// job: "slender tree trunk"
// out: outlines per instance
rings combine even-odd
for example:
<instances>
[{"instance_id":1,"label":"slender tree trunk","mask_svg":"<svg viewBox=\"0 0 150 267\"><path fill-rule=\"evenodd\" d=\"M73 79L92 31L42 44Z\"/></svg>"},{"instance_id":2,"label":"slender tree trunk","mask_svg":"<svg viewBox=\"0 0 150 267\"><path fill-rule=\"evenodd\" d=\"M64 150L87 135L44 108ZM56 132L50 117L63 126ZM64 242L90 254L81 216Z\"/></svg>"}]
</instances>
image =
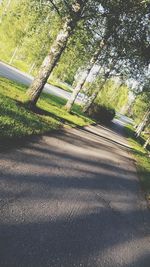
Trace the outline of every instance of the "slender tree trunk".
<instances>
[{"instance_id":1,"label":"slender tree trunk","mask_svg":"<svg viewBox=\"0 0 150 267\"><path fill-rule=\"evenodd\" d=\"M73 91L73 93L72 93L70 98L67 102L65 106L65 108L69 113L77 97L79 92L80 92L83 87L90 72L93 66L91 67L90 65L89 68L86 69L86 74L85 72L84 78L83 76L77 84Z\"/></svg>"},{"instance_id":2,"label":"slender tree trunk","mask_svg":"<svg viewBox=\"0 0 150 267\"><path fill-rule=\"evenodd\" d=\"M98 59L99 56L101 52L101 50L104 46L104 43L102 43L101 42L100 47L95 53L90 62L88 67L86 69L86 73L83 78L82 77L80 81L79 81L74 89L72 94L69 100L68 99L66 106L65 104L65 108L69 113L76 99L78 94L84 86L85 83L88 77L88 76L90 73L95 64Z\"/></svg>"},{"instance_id":3,"label":"slender tree trunk","mask_svg":"<svg viewBox=\"0 0 150 267\"><path fill-rule=\"evenodd\" d=\"M150 114L150 110L148 110L145 114L143 118L141 123L139 125L136 130L136 137L139 137L142 132L147 124L147 123L149 119Z\"/></svg>"},{"instance_id":4,"label":"slender tree trunk","mask_svg":"<svg viewBox=\"0 0 150 267\"><path fill-rule=\"evenodd\" d=\"M135 136L138 137L139 137L144 127L142 126L144 126L143 121L137 126Z\"/></svg>"},{"instance_id":5,"label":"slender tree trunk","mask_svg":"<svg viewBox=\"0 0 150 267\"><path fill-rule=\"evenodd\" d=\"M145 143L143 147L146 149L146 148L150 141L150 136L149 136Z\"/></svg>"},{"instance_id":6,"label":"slender tree trunk","mask_svg":"<svg viewBox=\"0 0 150 267\"><path fill-rule=\"evenodd\" d=\"M66 46L67 42L73 31L76 25L71 19L67 19L64 25L62 30L59 33L56 39L51 47L49 52L47 56L45 58L42 64L37 77L35 78L27 92L29 96L30 100L29 101L30 106L35 106L38 99L49 77L49 76L56 65L60 57Z\"/></svg>"},{"instance_id":7,"label":"slender tree trunk","mask_svg":"<svg viewBox=\"0 0 150 267\"><path fill-rule=\"evenodd\" d=\"M35 61L31 66L28 72L30 75L31 73L34 68L36 64Z\"/></svg>"},{"instance_id":8,"label":"slender tree trunk","mask_svg":"<svg viewBox=\"0 0 150 267\"><path fill-rule=\"evenodd\" d=\"M86 104L85 104L83 108L83 112L86 112L87 113L92 104L95 100L97 97L99 93L102 89L107 80L110 76L111 71L113 68L114 63L115 65L116 60L114 58L113 63L113 65L112 66L111 66L109 71L105 73L104 77L104 81L102 82L101 86L94 91L92 95L88 100Z\"/></svg>"},{"instance_id":9,"label":"slender tree trunk","mask_svg":"<svg viewBox=\"0 0 150 267\"><path fill-rule=\"evenodd\" d=\"M11 65L19 49L19 46L17 46L14 51L12 56L9 62L10 66Z\"/></svg>"},{"instance_id":10,"label":"slender tree trunk","mask_svg":"<svg viewBox=\"0 0 150 267\"><path fill-rule=\"evenodd\" d=\"M102 83L100 87L96 89L92 95L88 100L83 109L84 110L82 111L87 113L92 104L95 100L97 97L99 93L102 89L106 81L106 78Z\"/></svg>"},{"instance_id":11,"label":"slender tree trunk","mask_svg":"<svg viewBox=\"0 0 150 267\"><path fill-rule=\"evenodd\" d=\"M16 55L21 47L23 46L24 41L24 37L20 39L19 42L14 50L14 51L11 58L9 62L9 64L12 64L13 61L16 56ZM26 32L28 27L26 26L24 29L25 34Z\"/></svg>"}]
</instances>

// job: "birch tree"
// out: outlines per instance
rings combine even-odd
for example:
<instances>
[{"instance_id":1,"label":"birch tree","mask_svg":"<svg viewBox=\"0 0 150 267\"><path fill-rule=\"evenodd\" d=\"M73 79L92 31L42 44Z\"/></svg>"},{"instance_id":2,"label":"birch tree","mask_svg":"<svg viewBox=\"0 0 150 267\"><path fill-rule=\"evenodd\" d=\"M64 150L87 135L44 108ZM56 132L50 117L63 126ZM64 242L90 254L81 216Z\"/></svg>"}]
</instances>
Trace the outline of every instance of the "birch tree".
<instances>
[{"instance_id":1,"label":"birch tree","mask_svg":"<svg viewBox=\"0 0 150 267\"><path fill-rule=\"evenodd\" d=\"M96 99L100 92L104 87L107 82L112 77L119 76L117 77L121 76L120 71L122 69L121 66L121 62L117 62L117 58L115 54L113 52L113 57L111 54L111 58L107 57L110 56L110 52L108 51L107 51L103 59L104 62L99 71L98 73L97 71L96 79L100 74L101 82L95 89L92 94L88 99L83 108L83 111L87 113L88 113L88 111L91 106ZM102 70L102 74L101 72Z\"/></svg>"},{"instance_id":2,"label":"birch tree","mask_svg":"<svg viewBox=\"0 0 150 267\"><path fill-rule=\"evenodd\" d=\"M139 137L142 132L147 125L149 124L150 116L150 110L148 109L144 115L142 120L140 124L138 126L136 130L136 137Z\"/></svg>"},{"instance_id":3,"label":"birch tree","mask_svg":"<svg viewBox=\"0 0 150 267\"><path fill-rule=\"evenodd\" d=\"M102 48L108 49L108 44L115 48L118 54L118 58L130 58L131 61L133 57L137 57L138 52L143 58L144 53L140 50L144 50L142 47L144 42L146 38L145 33L145 26L143 20L143 14L140 9L142 7L140 2L136 6L134 1L128 1L131 3L125 7L123 2L119 0L119 4L114 1L111 3L103 3L103 14L106 20L105 26L104 28L107 33L103 40L105 44L109 43ZM95 60L91 59L91 61L88 66L86 72L86 76L78 82L72 94L65 107L69 111L70 111L75 101L78 94L84 86L89 74L91 71L94 65L98 59L101 53L103 53L103 49L100 48L98 53L96 58L95 56ZM89 101L90 106L98 94L99 93L95 91L93 95ZM140 30L143 30L144 34L140 34ZM85 106L84 110L88 110L88 105L87 108ZM134 35L133 29L137 31ZM137 42L139 42L139 47L137 47ZM138 12L136 14L135 11L137 8ZM136 23L135 18L138 18ZM123 5L121 10L121 4ZM106 9L106 14L104 13ZM143 44L141 41L142 38Z\"/></svg>"},{"instance_id":4,"label":"birch tree","mask_svg":"<svg viewBox=\"0 0 150 267\"><path fill-rule=\"evenodd\" d=\"M148 71L145 75L142 88L140 88L139 93L137 90L137 95L136 95L134 103L133 102L131 113L132 111L132 116L135 121L137 126L136 127L135 136L138 137L140 136L143 131L144 130L149 131L150 117L150 104L149 106L150 100L150 81Z\"/></svg>"},{"instance_id":5,"label":"birch tree","mask_svg":"<svg viewBox=\"0 0 150 267\"><path fill-rule=\"evenodd\" d=\"M55 67L67 45L69 39L77 26L78 22L82 19L85 14L85 10L88 10L87 14L89 17L90 11L90 7L93 12L93 4L91 1L79 0L75 0L77 1L72 1L71 5L68 1L64 1L66 8L67 11L64 19L61 20L65 22L64 23L62 29L58 34L56 38L42 64L39 70L39 72L36 78L35 78L28 91L29 99L29 106L34 107L39 98L42 91L50 75ZM59 13L60 13L59 9L55 4L55 7ZM54 5L54 1L49 1L52 2ZM95 5L95 6L97 10L97 6ZM94 13L91 14L94 16ZM89 4L92 3L92 5Z\"/></svg>"},{"instance_id":6,"label":"birch tree","mask_svg":"<svg viewBox=\"0 0 150 267\"><path fill-rule=\"evenodd\" d=\"M143 148L144 146L145 150L150 142L150 131L149 134L148 132L149 136L145 142Z\"/></svg>"},{"instance_id":7,"label":"birch tree","mask_svg":"<svg viewBox=\"0 0 150 267\"><path fill-rule=\"evenodd\" d=\"M72 94L70 98L67 102L65 106L65 108L69 113L76 99L79 92L80 92L84 85L86 81L88 76L90 73L92 69L96 63L101 52L101 48L102 50L104 46L104 43L102 42L100 42L100 49L99 47L97 51L96 51L94 55L91 59L87 67L83 76L79 81L74 89Z\"/></svg>"},{"instance_id":8,"label":"birch tree","mask_svg":"<svg viewBox=\"0 0 150 267\"><path fill-rule=\"evenodd\" d=\"M77 97L79 93L83 88L84 87L88 77L96 63L97 63L98 59L102 53L104 53L105 48L107 47L107 43L109 39L111 34L109 30L110 29L106 27L106 17L104 17L108 15L105 14L104 16L104 10L103 11L103 19L101 20L100 27L101 27L96 33L96 35L98 35L96 42L97 43L95 52L91 59L88 63L84 71L84 74L78 82L75 88L74 89L72 94L70 98L67 102L65 106L65 109L69 112L70 112ZM115 26L114 24L113 28ZM110 22L110 19L109 20ZM108 24L108 21L107 22Z\"/></svg>"}]
</instances>

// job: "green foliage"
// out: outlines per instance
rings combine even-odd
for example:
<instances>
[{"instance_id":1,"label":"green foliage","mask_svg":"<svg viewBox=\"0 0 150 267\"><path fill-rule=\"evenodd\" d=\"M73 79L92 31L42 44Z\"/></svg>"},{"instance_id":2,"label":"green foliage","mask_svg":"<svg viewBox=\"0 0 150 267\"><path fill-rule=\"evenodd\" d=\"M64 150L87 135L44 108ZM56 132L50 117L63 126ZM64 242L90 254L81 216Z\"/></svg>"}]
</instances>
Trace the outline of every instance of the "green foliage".
<instances>
[{"instance_id":1,"label":"green foliage","mask_svg":"<svg viewBox=\"0 0 150 267\"><path fill-rule=\"evenodd\" d=\"M79 68L85 66L89 61L91 57L93 52L93 48L91 44L91 42L93 38L92 34L87 30L89 29L84 28L83 22L80 22L79 26L78 26L76 31L72 37L70 39L67 47L59 62L58 67L57 65L53 72L53 77L55 77L58 79L68 83L72 85L74 80L74 77L77 72Z\"/></svg>"},{"instance_id":2,"label":"green foliage","mask_svg":"<svg viewBox=\"0 0 150 267\"><path fill-rule=\"evenodd\" d=\"M96 41L101 39L111 34L111 38L109 42L114 51L123 58L125 58L130 54L130 59L134 57L134 53L145 51L143 48L148 49L148 47L145 30L148 21L143 22L140 20L144 18L146 10L146 2L144 5L143 1L136 1L131 0L126 3L122 0L116 1L95 1L90 0L86 1L78 1L84 3L83 16L76 31L72 37L66 51L60 61L60 63L54 71L54 76L70 84L72 84L76 71L87 63L96 47ZM22 70L29 71L34 62L34 68L33 72L36 76L37 71L57 34L60 29L65 17L73 15L71 11L71 6L74 2L73 0L65 1L57 0L52 2L56 5L54 6L51 1L31 0L11 0L11 4L7 8L7 2L9 1L4 0L0 6L0 16L2 16L2 22L0 25L1 44L0 49L0 58L5 61L9 62L17 46L18 49L12 64L21 67ZM103 8L99 9L99 3ZM120 30L117 33L118 25ZM143 47L142 45L141 40L143 40ZM139 46L141 50L137 50ZM133 47L135 49L128 49Z\"/></svg>"},{"instance_id":3,"label":"green foliage","mask_svg":"<svg viewBox=\"0 0 150 267\"><path fill-rule=\"evenodd\" d=\"M123 86L119 86L111 79L107 81L100 93L98 97L97 102L116 109L117 111L121 111L122 107L126 105L128 102L128 90L127 86L121 85Z\"/></svg>"},{"instance_id":4,"label":"green foliage","mask_svg":"<svg viewBox=\"0 0 150 267\"><path fill-rule=\"evenodd\" d=\"M144 92L144 91L142 92L138 95L137 96L134 102L131 110L132 116L137 124L140 123L146 111L148 110L150 101L150 91Z\"/></svg>"},{"instance_id":5,"label":"green foliage","mask_svg":"<svg viewBox=\"0 0 150 267\"><path fill-rule=\"evenodd\" d=\"M102 105L113 108L118 111L121 111L122 108L127 105L128 101L128 94L129 90L127 86L125 85L119 86L115 80L114 79L110 79L106 81L104 85L103 86L103 82L101 76L97 78L95 82L94 81L91 85L87 85L87 87L89 86L88 94L90 95L95 91L93 90L97 90L98 87L99 89L99 93L97 97L95 102L100 105Z\"/></svg>"},{"instance_id":6,"label":"green foliage","mask_svg":"<svg viewBox=\"0 0 150 267\"><path fill-rule=\"evenodd\" d=\"M72 85L75 74L80 67L84 67L88 63L100 40L105 40L107 44L107 58L110 58L110 51L119 58L120 56L129 63L131 61L132 70L138 66L138 62L135 64L137 58L144 57L144 51L148 52L149 44L147 36L147 23L146 16L147 12L146 5L143 1L135 1L131 0L126 3L122 0L116 1L95 1L90 0L86 1L80 1L84 6L82 19L71 38L63 55L60 59L59 64L54 70L52 79L58 79L66 82ZM27 72L31 71L32 74L37 75L37 71L55 38L65 20L66 16L74 16L70 9L75 0L67 1L55 0L56 8L50 1L30 0L12 0L7 12L4 12L8 2L4 0L0 8L0 15L3 15L0 27L1 44L0 47L0 58L8 63L16 50L15 56L12 62L13 65ZM117 88L112 81L108 81L99 95L97 99L97 103L103 104L108 106L115 107L119 112L122 107L126 105L128 98L128 89L124 86ZM99 82L93 85L93 88L99 86ZM107 37L110 41L107 43ZM100 2L101 8L98 7ZM45 4L39 4L43 2ZM104 54L106 51L102 51Z\"/></svg>"},{"instance_id":7,"label":"green foliage","mask_svg":"<svg viewBox=\"0 0 150 267\"><path fill-rule=\"evenodd\" d=\"M38 69L47 54L52 43L55 39L58 33L61 28L62 20L51 4L47 5L41 4L37 1L33 0L32 1L26 0L16 1L12 0L8 11L3 18L0 28L1 43L0 50L0 58L9 63L15 51L16 52L11 64L26 72L30 72L35 75L37 75ZM55 69L53 73L53 78L61 80L70 84L72 84L75 74L79 67L87 62L90 56L92 34L84 27L83 22L80 22L76 32L71 38L64 55L60 58L60 64ZM59 7L62 13L64 13L62 3ZM6 4L6 3L1 7L1 11L5 8Z\"/></svg>"},{"instance_id":8,"label":"green foliage","mask_svg":"<svg viewBox=\"0 0 150 267\"><path fill-rule=\"evenodd\" d=\"M39 4L37 8L34 1L24 0L18 1L12 0L8 11L3 18L0 28L1 43L0 50L0 58L8 63L10 61L15 50L17 48L15 56L11 64L19 68L24 71L29 71L32 64L34 63L34 72L36 73L38 68L46 55L50 46L52 42L55 38L61 26L60 19L51 9L50 6L42 5ZM4 9L3 5L0 9Z\"/></svg>"},{"instance_id":9,"label":"green foliage","mask_svg":"<svg viewBox=\"0 0 150 267\"><path fill-rule=\"evenodd\" d=\"M88 111L88 115L92 118L96 120L98 122L106 123L110 123L113 119L115 116L115 110L109 107L103 106L95 103L93 104L92 104Z\"/></svg>"},{"instance_id":10,"label":"green foliage","mask_svg":"<svg viewBox=\"0 0 150 267\"><path fill-rule=\"evenodd\" d=\"M79 106L75 105L74 108L74 114L69 114L64 110L62 108L66 101L65 99L43 93L41 98L38 104L38 108L40 109L41 113L37 114L29 110L26 106L27 97L25 93L27 88L22 85L8 80L0 77L0 137L3 138L19 137L36 134L42 134L49 131L59 128L64 125L73 126L83 126L91 123L93 121L88 118L82 115Z\"/></svg>"},{"instance_id":11,"label":"green foliage","mask_svg":"<svg viewBox=\"0 0 150 267\"><path fill-rule=\"evenodd\" d=\"M134 133L133 127L131 125L127 125L125 131L126 129L126 134L128 138L130 145L131 145L133 154L135 159L137 163L137 169L138 173L141 183L142 187L146 194L147 199L150 200L150 159L148 151L143 148L141 144L141 141L140 139L136 139ZM142 142L143 143L146 141L144 140Z\"/></svg>"}]
</instances>

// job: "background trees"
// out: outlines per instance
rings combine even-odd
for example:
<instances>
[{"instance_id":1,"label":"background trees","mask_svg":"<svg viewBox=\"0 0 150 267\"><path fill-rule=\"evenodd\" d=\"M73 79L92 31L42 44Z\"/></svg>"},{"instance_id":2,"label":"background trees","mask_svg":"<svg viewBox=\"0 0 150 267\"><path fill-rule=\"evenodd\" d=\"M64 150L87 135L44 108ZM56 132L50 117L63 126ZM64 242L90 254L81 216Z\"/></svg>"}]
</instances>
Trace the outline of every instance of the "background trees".
<instances>
[{"instance_id":1,"label":"background trees","mask_svg":"<svg viewBox=\"0 0 150 267\"><path fill-rule=\"evenodd\" d=\"M99 44L99 53L97 49L94 55L89 62L86 68L86 73L84 77L79 81L74 90L70 99L65 106L68 111L70 111L75 100L78 94L84 86L90 72L96 63L102 65L101 59L101 55L106 53L105 58L105 62L112 57L117 58L116 62L121 62L128 61L131 69L136 66L137 70L140 66L141 70L143 65L147 63L147 59L146 55L144 51L148 51L149 46L148 42L147 28L145 22L147 19L147 10L145 6L140 1L136 3L133 1L128 1L128 4L126 5L121 1L113 1L110 4L110 1L105 1L105 4L102 0L102 7L104 19L104 24L100 25L101 26L97 25L97 32L100 36ZM92 95L85 108L84 107L84 111L88 111L87 110L96 98L99 92L98 88ZM107 78L105 76L104 80ZM109 67L108 70L109 73Z\"/></svg>"},{"instance_id":2,"label":"background trees","mask_svg":"<svg viewBox=\"0 0 150 267\"><path fill-rule=\"evenodd\" d=\"M34 106L36 103L43 89L43 88L49 77L49 76L55 67L67 45L69 39L73 33L79 21L80 22L86 15L88 18L88 22L91 18L95 17L95 14L99 13L99 7L96 2L94 3L90 1L77 0L75 1L67 2L66 0L64 3L64 9L63 7L61 11L59 7L59 6L54 5L57 12L57 13L65 15L62 20L63 21L63 26L61 30L58 34L56 38L51 47L49 52L45 58L40 68L39 72L37 76L34 80L28 91L28 93L30 97L30 106Z\"/></svg>"},{"instance_id":3,"label":"background trees","mask_svg":"<svg viewBox=\"0 0 150 267\"><path fill-rule=\"evenodd\" d=\"M22 1L11 0L8 11L3 18L0 28L1 41L0 52L1 59L9 63L15 50L18 46L17 52L11 63L25 71L29 71L30 67L34 62L36 66L39 66L43 60L43 58L46 54L50 45L57 34L61 26L60 19L54 11L51 6L42 5L36 4L41 1L36 1L20 0ZM5 1L0 7L1 11L5 8Z\"/></svg>"},{"instance_id":4,"label":"background trees","mask_svg":"<svg viewBox=\"0 0 150 267\"><path fill-rule=\"evenodd\" d=\"M76 73L80 70L85 74L76 84L76 88L68 106L68 110L70 110L76 98L78 93L84 91L90 98L90 100L109 105L115 105L119 110L125 104L128 98L127 87L117 85L111 77L117 76L124 77L124 80L135 79L141 83L148 64L150 55L148 17L149 19L149 5L148 1L135 1L131 0L127 1L106 1L101 0L93 1L59 1L61 0L49 1L22 0L20 1L13 0L9 1L2 1L0 8L0 14L2 17L0 28L1 41L0 52L1 59L37 76L38 70L47 54L51 58L50 54L56 44L56 39L63 27L66 27L66 23L73 23L69 34L61 47L59 43L56 50L60 52L55 58L48 66L46 77L41 81L41 76L37 78L30 92L30 97L35 104L50 73L52 73L53 77L72 84ZM97 65L102 69L95 76L95 80L90 81L90 85L91 89L87 93L85 90L89 77ZM104 68L106 76L110 73L109 78L104 76ZM139 101L140 96L138 96L136 101ZM113 71L110 72L110 64Z\"/></svg>"}]
</instances>

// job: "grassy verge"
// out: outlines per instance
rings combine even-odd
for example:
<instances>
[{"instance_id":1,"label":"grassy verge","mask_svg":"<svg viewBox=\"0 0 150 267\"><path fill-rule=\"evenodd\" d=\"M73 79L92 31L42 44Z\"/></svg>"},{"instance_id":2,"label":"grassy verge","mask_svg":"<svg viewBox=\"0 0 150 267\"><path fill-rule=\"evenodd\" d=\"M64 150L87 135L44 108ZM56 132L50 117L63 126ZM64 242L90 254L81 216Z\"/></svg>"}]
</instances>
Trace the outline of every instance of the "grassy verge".
<instances>
[{"instance_id":1,"label":"grassy verge","mask_svg":"<svg viewBox=\"0 0 150 267\"><path fill-rule=\"evenodd\" d=\"M1 140L7 138L28 136L38 134L42 134L61 127L65 125L71 127L79 126L83 126L92 123L93 121L83 115L78 105L74 105L72 114L67 113L63 108L64 104L67 103L65 99L43 93L38 103L39 110L38 114L31 111L26 107L26 103L27 99L26 93L27 87L23 85L17 83L4 78L0 78L0 136Z\"/></svg>"},{"instance_id":2,"label":"grassy verge","mask_svg":"<svg viewBox=\"0 0 150 267\"><path fill-rule=\"evenodd\" d=\"M58 80L57 80L50 78L48 81L50 84L60 88L61 89L62 89L68 92L72 92L71 87L70 85L69 87L69 85Z\"/></svg>"},{"instance_id":3,"label":"grassy verge","mask_svg":"<svg viewBox=\"0 0 150 267\"><path fill-rule=\"evenodd\" d=\"M142 188L144 191L149 204L150 206L150 158L148 152L148 151L143 148L143 144L145 140L141 139L143 138L136 139L134 133L133 127L131 125L127 125L125 131L126 129L126 134L130 144L132 148L133 154L137 164L137 170L140 180Z\"/></svg>"}]
</instances>

